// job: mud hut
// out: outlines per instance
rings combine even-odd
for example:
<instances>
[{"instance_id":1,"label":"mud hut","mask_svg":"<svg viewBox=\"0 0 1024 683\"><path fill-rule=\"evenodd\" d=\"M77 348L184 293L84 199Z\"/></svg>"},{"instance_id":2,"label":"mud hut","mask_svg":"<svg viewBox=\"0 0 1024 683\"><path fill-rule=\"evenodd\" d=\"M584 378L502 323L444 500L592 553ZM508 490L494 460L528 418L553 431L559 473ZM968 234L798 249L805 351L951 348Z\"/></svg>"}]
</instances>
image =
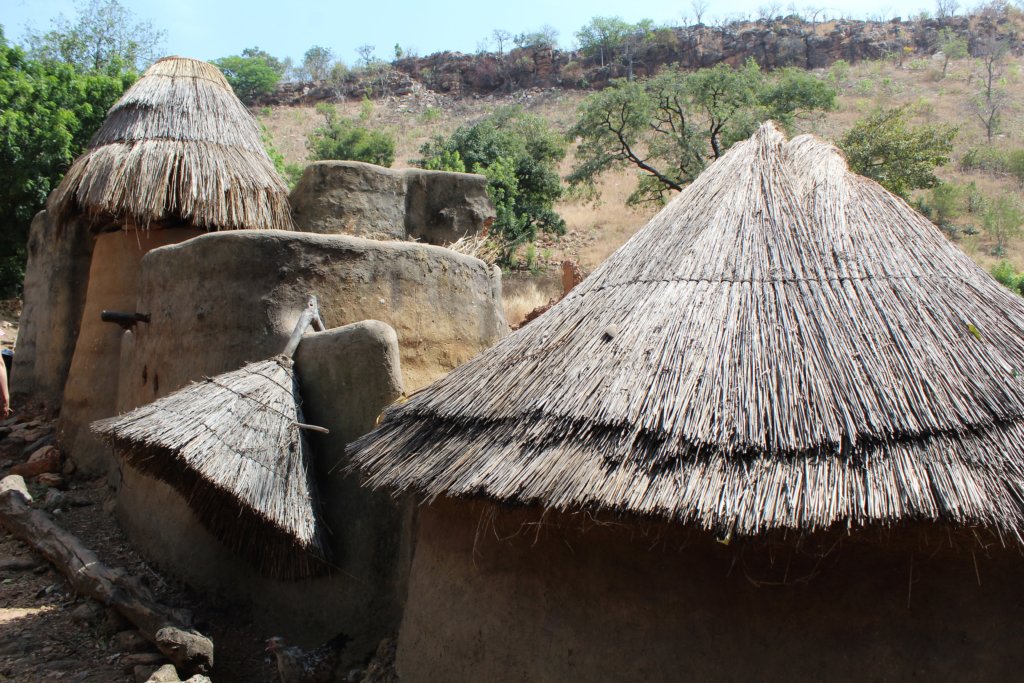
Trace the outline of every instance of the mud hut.
<instances>
[{"instance_id":1,"label":"mud hut","mask_svg":"<svg viewBox=\"0 0 1024 683\"><path fill-rule=\"evenodd\" d=\"M247 229L293 229L286 188L265 151L256 120L240 102L219 70L205 61L170 56L154 63L111 109L87 152L76 160L48 202L49 219L77 235L58 235L62 239L86 243L73 258L90 259L87 282L60 283L67 287L86 289L84 300L61 325L78 331L62 398L60 439L81 467L95 472L108 465L106 450L88 431L89 422L115 414L122 329L100 321L101 310L134 311L141 258L154 247L180 242L208 231ZM31 291L25 297L45 299L49 294ZM44 327L35 332L36 337L52 333Z\"/></svg>"},{"instance_id":2,"label":"mud hut","mask_svg":"<svg viewBox=\"0 0 1024 683\"><path fill-rule=\"evenodd\" d=\"M1024 663L1015 635L1023 624L1020 545L1024 471L1024 300L999 285L911 208L875 183L850 173L839 151L808 135L788 141L770 123L728 152L552 310L387 413L382 425L349 448L368 485L424 497L396 658L402 680L901 680L915 676L993 681L1013 677Z\"/></svg>"}]
</instances>

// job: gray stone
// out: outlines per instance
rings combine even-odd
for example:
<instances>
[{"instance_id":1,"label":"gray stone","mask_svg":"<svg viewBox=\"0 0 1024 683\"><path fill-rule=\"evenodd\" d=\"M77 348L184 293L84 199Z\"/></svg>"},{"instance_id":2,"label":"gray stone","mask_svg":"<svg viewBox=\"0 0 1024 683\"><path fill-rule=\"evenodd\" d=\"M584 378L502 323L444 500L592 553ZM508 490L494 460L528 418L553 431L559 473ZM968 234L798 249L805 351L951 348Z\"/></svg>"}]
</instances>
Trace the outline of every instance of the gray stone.
<instances>
[{"instance_id":1,"label":"gray stone","mask_svg":"<svg viewBox=\"0 0 1024 683\"><path fill-rule=\"evenodd\" d=\"M145 651L151 648L152 644L137 630L126 630L115 633L114 640L114 644L116 648L122 652L138 652Z\"/></svg>"},{"instance_id":2,"label":"gray stone","mask_svg":"<svg viewBox=\"0 0 1024 683\"><path fill-rule=\"evenodd\" d=\"M173 664L166 664L160 667L145 679L145 683L180 683L180 679L176 670Z\"/></svg>"},{"instance_id":3,"label":"gray stone","mask_svg":"<svg viewBox=\"0 0 1024 683\"><path fill-rule=\"evenodd\" d=\"M290 198L298 230L320 233L351 234L380 239L410 239L437 245L449 244L464 236L477 234L491 225L496 214L488 196L486 179L481 175L412 169L396 170L356 161L323 161L309 164Z\"/></svg>"},{"instance_id":4,"label":"gray stone","mask_svg":"<svg viewBox=\"0 0 1024 683\"><path fill-rule=\"evenodd\" d=\"M160 666L139 664L133 667L133 680L137 683L151 683L152 676L167 666L171 666L173 670L173 665L168 665ZM172 683L179 681L176 670L174 674L174 679L170 679Z\"/></svg>"},{"instance_id":5,"label":"gray stone","mask_svg":"<svg viewBox=\"0 0 1024 683\"><path fill-rule=\"evenodd\" d=\"M27 457L34 453L45 446L55 443L56 437L53 433L49 433L33 442L22 449L22 456Z\"/></svg>"},{"instance_id":6,"label":"gray stone","mask_svg":"<svg viewBox=\"0 0 1024 683\"><path fill-rule=\"evenodd\" d=\"M69 617L74 621L81 623L92 623L100 619L104 612L104 608L96 602L91 600L87 600L72 610Z\"/></svg>"},{"instance_id":7,"label":"gray stone","mask_svg":"<svg viewBox=\"0 0 1024 683\"><path fill-rule=\"evenodd\" d=\"M24 478L20 475L9 475L0 480L0 496L8 491L17 491L23 497L26 502L32 502L32 497L28 491Z\"/></svg>"}]
</instances>

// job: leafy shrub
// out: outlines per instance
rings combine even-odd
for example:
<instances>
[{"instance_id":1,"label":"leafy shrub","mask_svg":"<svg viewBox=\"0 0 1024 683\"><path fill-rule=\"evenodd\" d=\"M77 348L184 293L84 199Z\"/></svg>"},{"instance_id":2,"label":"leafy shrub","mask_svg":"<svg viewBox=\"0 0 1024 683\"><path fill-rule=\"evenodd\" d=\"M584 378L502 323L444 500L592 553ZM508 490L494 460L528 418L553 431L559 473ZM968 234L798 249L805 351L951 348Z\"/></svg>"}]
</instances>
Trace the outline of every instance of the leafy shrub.
<instances>
[{"instance_id":1,"label":"leafy shrub","mask_svg":"<svg viewBox=\"0 0 1024 683\"><path fill-rule=\"evenodd\" d=\"M261 123L261 138L265 149L279 175L284 179L289 188L294 188L298 182L303 172L304 168L301 164L289 163L286 162L283 155L277 150L273 140L272 135L267 127Z\"/></svg>"},{"instance_id":2,"label":"leafy shrub","mask_svg":"<svg viewBox=\"0 0 1024 683\"><path fill-rule=\"evenodd\" d=\"M993 199L987 204L983 217L983 226L995 242L992 251L993 255L1000 256L1004 255L1006 243L1012 238L1020 235L1024 226L1024 207L1016 197L1006 195L1002 195Z\"/></svg>"},{"instance_id":3,"label":"leafy shrub","mask_svg":"<svg viewBox=\"0 0 1024 683\"><path fill-rule=\"evenodd\" d=\"M321 103L315 110L326 118L324 124L313 131L307 140L311 160L350 160L361 161L388 167L394 162L395 152L395 139L387 133L366 128L360 125L358 121L341 117L333 106Z\"/></svg>"},{"instance_id":4,"label":"leafy shrub","mask_svg":"<svg viewBox=\"0 0 1024 683\"><path fill-rule=\"evenodd\" d=\"M242 56L234 55L214 60L213 64L219 68L240 100L247 104L251 103L259 96L273 91L283 74L281 63L257 48L245 50Z\"/></svg>"},{"instance_id":5,"label":"leafy shrub","mask_svg":"<svg viewBox=\"0 0 1024 683\"><path fill-rule=\"evenodd\" d=\"M860 96L870 96L874 94L875 88L875 80L870 78L862 78L854 85L854 92Z\"/></svg>"},{"instance_id":6,"label":"leafy shrub","mask_svg":"<svg viewBox=\"0 0 1024 683\"><path fill-rule=\"evenodd\" d=\"M442 111L437 107L429 106L420 114L419 118L422 123L427 124L438 121L441 117Z\"/></svg>"},{"instance_id":7,"label":"leafy shrub","mask_svg":"<svg viewBox=\"0 0 1024 683\"><path fill-rule=\"evenodd\" d=\"M952 222L963 213L966 193L966 188L954 183L943 182L938 184L916 202L916 208L936 225L951 237L958 237L961 229Z\"/></svg>"},{"instance_id":8,"label":"leafy shrub","mask_svg":"<svg viewBox=\"0 0 1024 683\"><path fill-rule=\"evenodd\" d=\"M478 173L487 177L489 194L497 213L491 234L499 249L499 264L512 267L517 248L534 240L538 232L561 234L565 232L565 221L553 210L553 205L562 195L562 188L556 165L566 154L566 142L549 128L547 122L516 107L502 109L474 124L460 127L450 137L436 136L421 147L422 158L415 163L428 169Z\"/></svg>"},{"instance_id":9,"label":"leafy shrub","mask_svg":"<svg viewBox=\"0 0 1024 683\"><path fill-rule=\"evenodd\" d=\"M957 128L952 126L932 125L911 126L907 121L907 106L890 109L879 109L860 120L840 139L839 144L846 156L851 170L877 181L891 192L907 199L912 189L936 187L940 181L933 171L948 162Z\"/></svg>"},{"instance_id":10,"label":"leafy shrub","mask_svg":"<svg viewBox=\"0 0 1024 683\"><path fill-rule=\"evenodd\" d=\"M1003 260L991 269L991 274L998 282L1016 293L1020 294L1024 293L1024 274L1018 272L1011 262L1007 260Z\"/></svg>"},{"instance_id":11,"label":"leafy shrub","mask_svg":"<svg viewBox=\"0 0 1024 683\"><path fill-rule=\"evenodd\" d=\"M1021 187L1024 187L1024 149L1018 149L1010 152L1007 156L1007 171L1017 180Z\"/></svg>"},{"instance_id":12,"label":"leafy shrub","mask_svg":"<svg viewBox=\"0 0 1024 683\"><path fill-rule=\"evenodd\" d=\"M958 165L961 172L972 172L1003 173L1007 172L1009 163L1009 156L1006 151L993 147L973 147L963 154Z\"/></svg>"},{"instance_id":13,"label":"leafy shrub","mask_svg":"<svg viewBox=\"0 0 1024 683\"><path fill-rule=\"evenodd\" d=\"M833 63L828 72L828 78L831 82L834 88L838 90L844 83L850 72L850 65L846 60L840 59Z\"/></svg>"}]
</instances>

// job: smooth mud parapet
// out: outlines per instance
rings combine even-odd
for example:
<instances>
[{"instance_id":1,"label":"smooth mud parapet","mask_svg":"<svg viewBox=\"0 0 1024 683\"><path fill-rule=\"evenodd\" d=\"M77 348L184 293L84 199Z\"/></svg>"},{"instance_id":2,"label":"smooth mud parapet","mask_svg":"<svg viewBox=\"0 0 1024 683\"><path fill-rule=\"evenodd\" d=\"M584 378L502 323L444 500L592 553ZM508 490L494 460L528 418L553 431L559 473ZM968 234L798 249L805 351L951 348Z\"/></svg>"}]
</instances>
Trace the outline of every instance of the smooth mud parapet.
<instances>
[{"instance_id":1,"label":"smooth mud parapet","mask_svg":"<svg viewBox=\"0 0 1024 683\"><path fill-rule=\"evenodd\" d=\"M463 237L475 235L489 228L496 214L487 192L487 180L483 175L412 169L392 169L355 161L323 161L309 164L290 198L294 219L299 230L318 233L351 234L379 239L414 240L436 245L450 244Z\"/></svg>"},{"instance_id":2,"label":"smooth mud parapet","mask_svg":"<svg viewBox=\"0 0 1024 683\"><path fill-rule=\"evenodd\" d=\"M348 236L271 231L235 231L205 235L176 246L155 250L144 259L136 309L151 316L150 323L136 326L133 353L119 406L125 410L147 403L198 378L237 369L244 363L269 358L282 350L309 294L317 295L327 328L373 319L390 324L397 334L406 391L414 391L496 343L507 331L500 298L496 298L492 271L480 260L441 248L404 242L379 242Z\"/></svg>"}]
</instances>

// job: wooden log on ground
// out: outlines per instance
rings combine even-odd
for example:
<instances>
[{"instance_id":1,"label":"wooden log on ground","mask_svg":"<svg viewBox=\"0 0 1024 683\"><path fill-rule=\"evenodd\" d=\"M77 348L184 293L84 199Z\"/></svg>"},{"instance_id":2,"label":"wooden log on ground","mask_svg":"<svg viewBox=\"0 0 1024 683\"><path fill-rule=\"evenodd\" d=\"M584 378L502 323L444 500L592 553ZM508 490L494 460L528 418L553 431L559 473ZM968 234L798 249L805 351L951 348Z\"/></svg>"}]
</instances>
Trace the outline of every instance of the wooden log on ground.
<instances>
[{"instance_id":1,"label":"wooden log on ground","mask_svg":"<svg viewBox=\"0 0 1024 683\"><path fill-rule=\"evenodd\" d=\"M208 672L213 666L213 643L209 638L189 628L180 614L157 603L140 583L121 569L109 567L99 561L98 557L77 538L57 525L49 515L28 505L30 499L21 476L11 475L0 481L0 524L56 566L68 579L76 591L112 608L136 626L144 637L153 643L181 671L187 674Z\"/></svg>"}]
</instances>

